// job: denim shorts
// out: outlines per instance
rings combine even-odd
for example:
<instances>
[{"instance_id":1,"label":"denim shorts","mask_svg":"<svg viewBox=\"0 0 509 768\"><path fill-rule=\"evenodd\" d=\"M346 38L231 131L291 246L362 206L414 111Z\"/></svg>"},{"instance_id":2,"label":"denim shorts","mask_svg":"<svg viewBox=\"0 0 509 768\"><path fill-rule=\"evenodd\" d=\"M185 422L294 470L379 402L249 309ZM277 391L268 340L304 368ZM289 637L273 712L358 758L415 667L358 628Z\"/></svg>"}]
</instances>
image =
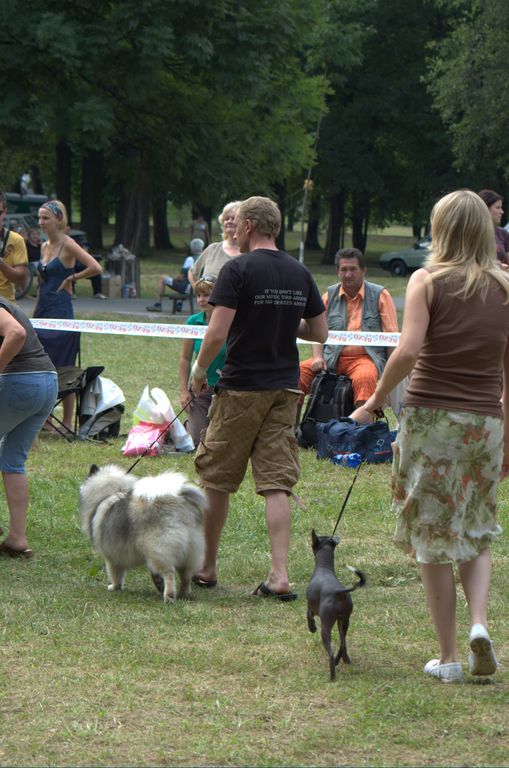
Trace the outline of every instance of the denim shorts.
<instances>
[{"instance_id":1,"label":"denim shorts","mask_svg":"<svg viewBox=\"0 0 509 768\"><path fill-rule=\"evenodd\" d=\"M33 372L35 373L4 374L0 375L0 472L24 474L26 460L35 438L54 406L57 398L58 384L56 372Z\"/></svg>"}]
</instances>

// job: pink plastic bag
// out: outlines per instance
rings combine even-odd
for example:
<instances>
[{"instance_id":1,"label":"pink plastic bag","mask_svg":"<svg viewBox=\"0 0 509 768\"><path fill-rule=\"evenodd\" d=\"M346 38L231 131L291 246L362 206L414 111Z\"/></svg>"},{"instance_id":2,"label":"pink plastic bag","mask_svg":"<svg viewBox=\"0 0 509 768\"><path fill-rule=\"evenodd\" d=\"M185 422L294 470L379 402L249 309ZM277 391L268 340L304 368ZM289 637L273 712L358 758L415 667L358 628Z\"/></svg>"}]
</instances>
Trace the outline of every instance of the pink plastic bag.
<instances>
[{"instance_id":1,"label":"pink plastic bag","mask_svg":"<svg viewBox=\"0 0 509 768\"><path fill-rule=\"evenodd\" d=\"M128 456L139 456L143 454L153 442L154 443L150 449L146 454L148 456L155 456L159 455L165 436L164 432L168 423L156 424L144 422L139 422L130 429L126 442L122 449L123 455Z\"/></svg>"}]
</instances>

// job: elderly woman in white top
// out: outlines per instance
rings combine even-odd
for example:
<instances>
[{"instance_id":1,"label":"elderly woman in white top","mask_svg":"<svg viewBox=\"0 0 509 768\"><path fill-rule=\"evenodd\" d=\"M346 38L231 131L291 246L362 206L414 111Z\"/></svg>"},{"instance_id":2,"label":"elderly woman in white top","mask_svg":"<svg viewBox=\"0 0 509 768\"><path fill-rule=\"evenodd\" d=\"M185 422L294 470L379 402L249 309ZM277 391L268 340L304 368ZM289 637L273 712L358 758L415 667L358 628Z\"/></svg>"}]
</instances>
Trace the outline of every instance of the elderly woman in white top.
<instances>
[{"instance_id":1,"label":"elderly woman in white top","mask_svg":"<svg viewBox=\"0 0 509 768\"><path fill-rule=\"evenodd\" d=\"M222 242L213 243L204 250L189 271L188 276L190 282L193 288L200 277L206 275L217 277L223 265L236 256L240 255L240 251L235 240L235 214L240 202L237 201L226 204L218 218L218 220L222 228L223 238Z\"/></svg>"}]
</instances>

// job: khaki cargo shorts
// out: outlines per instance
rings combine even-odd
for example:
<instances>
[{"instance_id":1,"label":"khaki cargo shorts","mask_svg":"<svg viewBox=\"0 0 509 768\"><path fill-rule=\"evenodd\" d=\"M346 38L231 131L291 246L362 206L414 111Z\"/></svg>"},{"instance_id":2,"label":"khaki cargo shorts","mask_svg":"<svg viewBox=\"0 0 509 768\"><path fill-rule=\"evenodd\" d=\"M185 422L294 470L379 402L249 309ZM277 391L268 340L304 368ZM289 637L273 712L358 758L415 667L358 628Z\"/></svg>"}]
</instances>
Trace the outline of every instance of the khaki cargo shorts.
<instances>
[{"instance_id":1,"label":"khaki cargo shorts","mask_svg":"<svg viewBox=\"0 0 509 768\"><path fill-rule=\"evenodd\" d=\"M195 465L202 487L230 493L236 492L243 479L250 459L257 493L273 490L282 490L290 494L299 476L298 446L294 434L294 427L298 394L287 390L244 391L220 389L213 399L209 413L210 423L197 449Z\"/></svg>"}]
</instances>

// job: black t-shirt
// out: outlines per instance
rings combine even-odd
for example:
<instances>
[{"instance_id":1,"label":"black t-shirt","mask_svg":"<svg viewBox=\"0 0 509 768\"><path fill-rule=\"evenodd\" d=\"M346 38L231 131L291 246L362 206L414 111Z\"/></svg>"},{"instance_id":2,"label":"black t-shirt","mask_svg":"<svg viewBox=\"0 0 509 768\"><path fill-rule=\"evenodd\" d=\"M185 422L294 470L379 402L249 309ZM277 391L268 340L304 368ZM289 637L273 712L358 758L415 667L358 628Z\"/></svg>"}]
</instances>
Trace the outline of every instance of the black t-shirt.
<instances>
[{"instance_id":1,"label":"black t-shirt","mask_svg":"<svg viewBox=\"0 0 509 768\"><path fill-rule=\"evenodd\" d=\"M217 386L231 389L256 391L297 387L299 378L299 358L296 340L300 320L317 316L324 311L324 306L318 289L308 269L291 256L282 251L258 249L233 259L222 267L210 300L210 304L235 309L236 313L227 338L227 357Z\"/></svg>"}]
</instances>

